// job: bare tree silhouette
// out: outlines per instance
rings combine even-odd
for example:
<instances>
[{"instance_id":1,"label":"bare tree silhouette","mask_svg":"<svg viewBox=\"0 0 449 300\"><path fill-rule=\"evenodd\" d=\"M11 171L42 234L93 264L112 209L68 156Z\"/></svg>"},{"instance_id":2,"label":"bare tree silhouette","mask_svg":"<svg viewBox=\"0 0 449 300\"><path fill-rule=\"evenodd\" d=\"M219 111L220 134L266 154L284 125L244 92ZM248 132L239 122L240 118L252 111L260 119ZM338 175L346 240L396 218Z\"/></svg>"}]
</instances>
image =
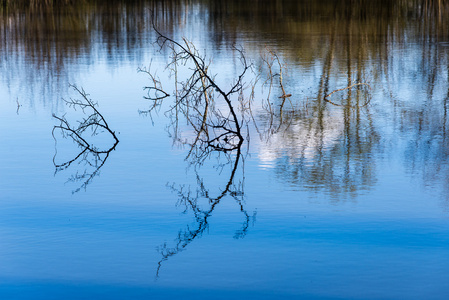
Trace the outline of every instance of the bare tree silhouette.
<instances>
[{"instance_id":1,"label":"bare tree silhouette","mask_svg":"<svg viewBox=\"0 0 449 300\"><path fill-rule=\"evenodd\" d=\"M108 124L103 116L97 108L97 103L90 99L88 94L81 88L71 84L71 86L81 97L81 99L70 99L65 101L67 105L75 110L80 109L85 116L81 120L77 120L75 125L71 124L65 115L59 117L54 114L52 115L60 124L53 126L52 135L55 141L55 154L53 158L53 162L55 166L55 174L70 167L74 162L84 167L83 173L77 173L71 176L68 181L75 182L81 182L81 186L72 192L75 193L82 189L86 189L95 176L99 175L100 170L103 166L111 153L116 147L119 141L114 131L111 130ZM67 139L71 139L80 150L74 157L61 163L56 163L57 149L57 143L56 132L59 132L62 138ZM91 137L96 136L105 132L113 138L113 142L105 148L98 148L96 144L89 140L89 136Z\"/></svg>"},{"instance_id":2,"label":"bare tree silhouette","mask_svg":"<svg viewBox=\"0 0 449 300\"><path fill-rule=\"evenodd\" d=\"M209 64L205 56L201 55L193 43L184 38L179 42L163 34L153 25L155 31L157 35L157 44L161 50L166 49L171 51L170 60L166 67L174 81L175 89L173 93L169 93L162 87L161 80L156 76L151 67L139 69L149 75L151 80L151 85L145 88L148 93L145 98L152 101L151 108L143 113L150 113L161 106L163 101L171 94L174 101L167 112L173 121L172 127L174 136L179 137L178 127L179 115L183 116L196 133L192 140L186 141L178 138L177 141L190 146L188 157L205 158L212 151L228 152L238 149L242 144L244 140L242 129L245 123L243 115L248 108L244 95L244 90L251 85L245 83L244 78L251 66L247 61L241 48L233 47L239 56L242 68L240 73L227 89L217 84L216 75L211 75L209 71Z\"/></svg>"},{"instance_id":3,"label":"bare tree silhouette","mask_svg":"<svg viewBox=\"0 0 449 300\"><path fill-rule=\"evenodd\" d=\"M224 182L224 189L215 196L211 196L211 192L205 185L203 179L197 174L197 187L194 192L189 187L183 186L177 186L174 184L168 185L171 190L178 195L178 201L177 205L185 207L185 212L192 211L195 220L194 224L188 225L183 229L180 229L172 247L165 242L157 249L162 256L158 263L156 274L156 280L160 273L163 262L168 260L171 257L185 250L190 243L202 236L209 227L209 220L222 200L228 196L234 200L243 216L242 226L235 232L234 238L238 239L242 238L247 234L250 224L254 223L256 219L256 212L248 213L244 206L243 180L237 182L236 177L240 163L243 164L243 157L240 148L237 147L235 155L226 157L231 167L229 175ZM206 200L206 205L200 206L200 200Z\"/></svg>"}]
</instances>

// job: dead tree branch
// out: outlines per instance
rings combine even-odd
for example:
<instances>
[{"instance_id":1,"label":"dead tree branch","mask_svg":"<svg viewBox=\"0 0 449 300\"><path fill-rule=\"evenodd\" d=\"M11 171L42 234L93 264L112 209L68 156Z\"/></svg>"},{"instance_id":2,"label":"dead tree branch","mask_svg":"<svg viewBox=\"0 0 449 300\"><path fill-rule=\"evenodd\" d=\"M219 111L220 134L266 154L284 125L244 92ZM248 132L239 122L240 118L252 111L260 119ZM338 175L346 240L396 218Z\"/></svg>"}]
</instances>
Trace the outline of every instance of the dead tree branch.
<instances>
[{"instance_id":1,"label":"dead tree branch","mask_svg":"<svg viewBox=\"0 0 449 300\"><path fill-rule=\"evenodd\" d=\"M248 231L250 224L255 222L256 212L250 215L244 207L243 198L243 183L235 184L235 179L239 165L243 158L239 147L234 158L228 157L231 164L231 171L225 186L221 193L216 196L211 196L211 192L207 189L201 177L197 173L197 190L194 192L184 186L176 187L174 184L169 186L172 191L178 194L179 199L177 204L185 207L184 212L190 211L194 214L195 224L180 230L173 246L171 247L166 243L162 244L158 249L162 257L159 261L156 271L156 280L159 276L163 262L168 260L171 257L185 250L190 243L199 238L206 232L209 227L209 219L224 197L229 196L235 200L238 206L239 210L244 216L242 227L235 232L234 238L239 239L244 237ZM198 201L201 199L206 200L206 207L202 208Z\"/></svg>"},{"instance_id":2,"label":"dead tree branch","mask_svg":"<svg viewBox=\"0 0 449 300\"><path fill-rule=\"evenodd\" d=\"M69 181L76 182L82 182L81 186L73 192L78 192L81 188L86 188L93 178L98 175L101 168L105 163L110 154L116 147L119 141L115 132L111 130L106 120L97 108L97 103L90 99L88 94L83 90L74 85L70 85L81 97L81 99L73 99L65 100L66 104L75 110L80 109L86 117L76 121L76 125L72 125L66 117L66 114L60 117L53 114L53 116L60 124L53 126L52 135L55 141L55 147L57 144L56 132L59 132L64 139L70 138L80 150L73 158L61 163L56 163L57 147L53 158L53 162L56 169L55 173L59 172L68 168L76 162L86 168L82 174L77 173L69 178ZM97 147L95 143L89 139L104 133L106 133L113 138L113 143L106 147Z\"/></svg>"},{"instance_id":3,"label":"dead tree branch","mask_svg":"<svg viewBox=\"0 0 449 300\"><path fill-rule=\"evenodd\" d=\"M326 95L325 94L324 100L332 105L337 106L348 106L352 108L355 108L355 106L349 105L344 105L336 103L330 100L330 96L334 94L335 93L351 89L355 87L366 86L369 90L370 86L368 83L356 83L343 88L337 89ZM361 107L368 105L370 101L370 98L367 98L367 100Z\"/></svg>"},{"instance_id":4,"label":"dead tree branch","mask_svg":"<svg viewBox=\"0 0 449 300\"><path fill-rule=\"evenodd\" d=\"M244 81L245 75L251 66L247 61L242 49L235 47L234 51L239 54L242 70L228 88L219 85L215 75L211 75L209 69L210 62L198 50L192 42L185 38L180 41L176 41L160 32L153 23L153 28L157 35L156 42L160 49L168 48L171 53L166 69L170 72L170 78L174 78L175 91L171 94L163 89L159 78L148 70L142 70L149 75L152 85L146 88L153 96L144 98L153 101L149 111L159 108L164 98L172 95L174 100L167 112L173 121L174 135L180 143L190 145L190 150L186 158L198 159L200 157L206 157L213 151L229 152L238 148L244 141L242 130L244 120L239 116L242 108L240 95L247 86ZM179 116L183 116L188 125L193 129L194 133L190 139L182 140L178 133Z\"/></svg>"}]
</instances>

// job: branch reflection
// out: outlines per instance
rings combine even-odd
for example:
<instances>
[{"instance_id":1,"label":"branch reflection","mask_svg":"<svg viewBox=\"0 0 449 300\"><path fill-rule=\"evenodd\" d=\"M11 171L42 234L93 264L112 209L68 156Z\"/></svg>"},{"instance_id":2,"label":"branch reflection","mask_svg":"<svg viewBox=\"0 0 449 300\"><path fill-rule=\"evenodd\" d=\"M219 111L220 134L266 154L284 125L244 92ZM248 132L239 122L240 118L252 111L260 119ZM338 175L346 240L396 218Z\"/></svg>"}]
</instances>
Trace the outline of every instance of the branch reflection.
<instances>
[{"instance_id":1,"label":"branch reflection","mask_svg":"<svg viewBox=\"0 0 449 300\"><path fill-rule=\"evenodd\" d=\"M192 213L194 218L194 224L187 225L184 229L179 230L178 235L171 246L165 243L158 247L158 250L162 256L158 263L156 274L157 279L159 276L163 262L182 251L192 242L202 236L209 227L209 220L213 213L217 208L221 201L227 198L234 200L243 216L242 226L233 234L235 239L243 238L247 233L250 225L254 223L256 218L256 212L250 213L245 209L244 202L244 198L243 167L244 161L240 145L233 154L225 155L226 164L230 169L229 174L223 178L222 185L223 189L215 195L211 191L206 185L203 178L199 174L197 169L195 169L197 185L194 191L189 187L173 184L167 185L171 190L178 195L178 200L177 205L183 207L185 213ZM197 161L198 164L202 164L202 161ZM224 154L216 152L217 155ZM240 175L241 179L237 179Z\"/></svg>"},{"instance_id":2,"label":"branch reflection","mask_svg":"<svg viewBox=\"0 0 449 300\"><path fill-rule=\"evenodd\" d=\"M110 154L116 147L119 141L114 131L112 131L102 114L98 111L97 103L90 99L85 91L75 86L71 86L81 97L81 99L71 99L65 101L67 105L75 110L80 110L83 116L74 121L69 121L65 115L61 116L52 115L60 123L53 127L52 134L55 141L55 154L53 158L53 162L55 167L55 174L71 167L76 164L84 170L80 173L77 171L67 180L70 182L81 183L81 185L72 192L75 193L86 188L92 182L93 178L99 175L101 169L107 160ZM62 139L67 139L73 142L79 150L75 155L58 163L56 162L57 152L57 139L56 137L57 131ZM111 140L103 145L100 144L106 139Z\"/></svg>"},{"instance_id":3,"label":"branch reflection","mask_svg":"<svg viewBox=\"0 0 449 300\"><path fill-rule=\"evenodd\" d=\"M147 112L148 114L160 108L164 102L173 100L166 114L171 121L172 136L175 143L179 143L189 148L186 158L195 171L196 177L196 185L195 192L189 187L172 184L168 187L179 196L178 205L183 206L186 213L190 211L194 215L195 224L180 230L173 246L169 246L165 243L158 248L162 257L158 264L155 278L159 277L162 263L183 250L193 241L202 235L209 226L209 219L220 202L227 196L235 201L244 217L243 226L235 233L235 238L245 237L250 221L255 219L255 214L249 215L243 205L243 162L242 147L244 139L242 132L242 128L245 123L245 112L249 109L248 100L245 96L244 90L248 86L246 82L247 72L251 67L247 62L243 50L234 46L234 51L240 58L241 70L234 81L230 84L219 84L217 77L209 71L210 63L205 55L201 54L195 45L184 37L180 42L160 32L154 24L153 28L157 35L157 43L161 50L170 50L169 61L166 66L170 73L169 78L174 78L174 96L169 97L170 93L166 92L162 86L161 81L150 68L140 70L149 75L151 85L145 88L149 96L144 98L152 102L151 107ZM223 177L225 168L229 168L229 174L223 182L222 191L213 196L214 192L210 190L199 172L200 168L213 157L217 158L219 163L218 167ZM182 121L187 124L189 133L187 138L181 139L180 134L181 129L178 123ZM241 169L241 180L236 179Z\"/></svg>"}]
</instances>

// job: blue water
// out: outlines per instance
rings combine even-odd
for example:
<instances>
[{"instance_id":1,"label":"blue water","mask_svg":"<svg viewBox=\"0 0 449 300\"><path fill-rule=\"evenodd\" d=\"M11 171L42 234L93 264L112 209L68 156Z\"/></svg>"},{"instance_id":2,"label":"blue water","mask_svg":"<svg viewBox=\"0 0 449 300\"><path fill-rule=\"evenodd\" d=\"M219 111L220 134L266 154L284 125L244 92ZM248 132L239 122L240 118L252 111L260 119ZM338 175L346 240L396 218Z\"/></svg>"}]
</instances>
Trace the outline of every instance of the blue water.
<instances>
[{"instance_id":1,"label":"blue water","mask_svg":"<svg viewBox=\"0 0 449 300\"><path fill-rule=\"evenodd\" d=\"M319 117L319 93L329 43L327 31L305 35L305 39L322 45L315 50L314 59L291 52L295 42L283 43L283 39L263 41L251 25L242 30L236 41L245 48L247 57L257 64L261 43L271 43L286 62L289 72L284 83L300 113L289 126L271 135L260 135L250 123L231 191L213 204L228 184L235 156L225 157L214 152L201 166L185 159L190 149L173 141L166 105L150 116L138 112L149 108L143 88L149 84L149 77L136 70L152 63L165 85L171 86L163 70L168 55L156 51L151 25L145 17L141 23L139 46L108 40L106 33L95 27L90 44L74 49L74 57L62 51L63 63L36 64L43 58L33 57L21 47L32 43L2 36L6 46L1 49L0 96L0 299L244 299L446 299L449 295L449 247L448 164L445 111L448 87L448 58L446 45L413 43L406 39L415 28L412 23L388 43L387 62L371 54L361 57L364 72L370 81L370 104L359 109L325 106L323 116ZM80 112L64 105L63 99L80 98L68 85L75 84L88 92L120 141L99 171L84 188L82 180L72 182L70 178L96 169L77 161L65 170L56 172L54 163L73 158L79 148L70 140L52 136L52 127L58 124L51 114L76 119ZM238 73L238 61L226 41L216 44L213 28L208 28L209 16L195 6L180 26L175 37L186 36L214 59L211 66L224 86ZM347 85L346 52L337 46L328 76L329 92ZM261 130L267 117L260 102L266 89L258 89L254 107L254 117ZM182 200L181 194L191 196L202 209L198 214ZM133 32L121 27L115 34L124 39ZM182 121L181 132L188 138L192 129ZM361 66L353 61L352 73ZM109 141L100 137L98 142L107 145ZM1 22L6 31L13 25ZM197 31L198 22L204 30ZM232 162L221 168L217 165ZM276 93L272 101L279 101Z\"/></svg>"}]
</instances>

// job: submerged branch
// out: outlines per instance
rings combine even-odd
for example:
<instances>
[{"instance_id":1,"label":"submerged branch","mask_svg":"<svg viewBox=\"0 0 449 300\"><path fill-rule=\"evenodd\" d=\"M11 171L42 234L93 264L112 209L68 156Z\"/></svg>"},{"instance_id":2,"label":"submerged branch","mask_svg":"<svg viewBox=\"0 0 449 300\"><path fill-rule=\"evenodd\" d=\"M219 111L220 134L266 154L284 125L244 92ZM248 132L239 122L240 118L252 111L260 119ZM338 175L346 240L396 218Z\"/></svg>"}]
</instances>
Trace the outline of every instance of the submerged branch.
<instances>
[{"instance_id":1,"label":"submerged branch","mask_svg":"<svg viewBox=\"0 0 449 300\"><path fill-rule=\"evenodd\" d=\"M367 88L370 88L370 85L367 83L356 83L343 88L337 89L328 94L324 96L324 100L329 103L335 106L348 106L352 108L356 107L351 105L346 105L338 104L334 102L329 99L331 95L338 92L348 90L355 87L360 86L367 86ZM370 101L370 98L368 98L368 100L362 105L361 105L362 107L368 105Z\"/></svg>"}]
</instances>

